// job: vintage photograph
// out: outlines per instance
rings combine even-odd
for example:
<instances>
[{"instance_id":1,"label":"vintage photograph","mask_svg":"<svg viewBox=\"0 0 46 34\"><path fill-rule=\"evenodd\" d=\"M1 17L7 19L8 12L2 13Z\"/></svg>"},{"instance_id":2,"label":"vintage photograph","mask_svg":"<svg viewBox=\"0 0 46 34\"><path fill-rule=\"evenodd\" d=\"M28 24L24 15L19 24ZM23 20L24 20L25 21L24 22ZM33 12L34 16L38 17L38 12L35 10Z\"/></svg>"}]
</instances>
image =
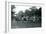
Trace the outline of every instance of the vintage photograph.
<instances>
[{"instance_id":1,"label":"vintage photograph","mask_svg":"<svg viewBox=\"0 0 46 34\"><path fill-rule=\"evenodd\" d=\"M41 27L41 21L42 19L41 15L42 16L41 14L42 10L41 12L42 8L43 7L38 6L34 6L30 5L26 6L28 5L11 5L11 29L18 28L30 28Z\"/></svg>"}]
</instances>

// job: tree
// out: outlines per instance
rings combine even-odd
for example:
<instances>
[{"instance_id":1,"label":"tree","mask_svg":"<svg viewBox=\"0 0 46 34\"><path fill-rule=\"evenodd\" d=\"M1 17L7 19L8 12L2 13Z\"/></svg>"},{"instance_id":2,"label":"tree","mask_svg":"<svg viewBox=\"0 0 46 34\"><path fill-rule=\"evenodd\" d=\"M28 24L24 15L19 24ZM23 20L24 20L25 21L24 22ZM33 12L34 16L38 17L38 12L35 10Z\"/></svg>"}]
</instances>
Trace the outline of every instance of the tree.
<instances>
[{"instance_id":1,"label":"tree","mask_svg":"<svg viewBox=\"0 0 46 34\"><path fill-rule=\"evenodd\" d=\"M11 14L12 16L16 13L12 10L15 8L15 5L11 5Z\"/></svg>"},{"instance_id":2,"label":"tree","mask_svg":"<svg viewBox=\"0 0 46 34\"><path fill-rule=\"evenodd\" d=\"M18 20L22 20L23 15L24 15L23 11L19 11L16 17L17 17Z\"/></svg>"},{"instance_id":3,"label":"tree","mask_svg":"<svg viewBox=\"0 0 46 34\"><path fill-rule=\"evenodd\" d=\"M15 12L13 10L15 7L15 5L11 5L11 18L13 21L14 17Z\"/></svg>"},{"instance_id":4,"label":"tree","mask_svg":"<svg viewBox=\"0 0 46 34\"><path fill-rule=\"evenodd\" d=\"M18 16L22 17L24 13L22 12L24 11L19 11L18 15L17 13L18 17L20 17Z\"/></svg>"},{"instance_id":5,"label":"tree","mask_svg":"<svg viewBox=\"0 0 46 34\"><path fill-rule=\"evenodd\" d=\"M25 16L31 16L31 10L30 12L27 8L25 11Z\"/></svg>"}]
</instances>

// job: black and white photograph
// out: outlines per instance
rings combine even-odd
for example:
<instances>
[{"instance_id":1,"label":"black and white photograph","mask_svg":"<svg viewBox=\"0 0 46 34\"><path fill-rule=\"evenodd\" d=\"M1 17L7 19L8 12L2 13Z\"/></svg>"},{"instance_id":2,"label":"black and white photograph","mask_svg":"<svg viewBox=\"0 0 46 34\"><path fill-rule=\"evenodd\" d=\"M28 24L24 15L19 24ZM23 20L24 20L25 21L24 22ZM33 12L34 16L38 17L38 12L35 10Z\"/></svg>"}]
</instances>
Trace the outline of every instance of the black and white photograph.
<instances>
[{"instance_id":1,"label":"black and white photograph","mask_svg":"<svg viewBox=\"0 0 46 34\"><path fill-rule=\"evenodd\" d=\"M0 34L46 34L46 0L0 0Z\"/></svg>"},{"instance_id":2,"label":"black and white photograph","mask_svg":"<svg viewBox=\"0 0 46 34\"><path fill-rule=\"evenodd\" d=\"M34 6L30 5L26 4L28 5L11 5L11 29L20 28L33 28L42 27L41 23L42 24L41 22L42 18L42 13L41 15L42 11L41 12L42 8L41 6Z\"/></svg>"}]
</instances>

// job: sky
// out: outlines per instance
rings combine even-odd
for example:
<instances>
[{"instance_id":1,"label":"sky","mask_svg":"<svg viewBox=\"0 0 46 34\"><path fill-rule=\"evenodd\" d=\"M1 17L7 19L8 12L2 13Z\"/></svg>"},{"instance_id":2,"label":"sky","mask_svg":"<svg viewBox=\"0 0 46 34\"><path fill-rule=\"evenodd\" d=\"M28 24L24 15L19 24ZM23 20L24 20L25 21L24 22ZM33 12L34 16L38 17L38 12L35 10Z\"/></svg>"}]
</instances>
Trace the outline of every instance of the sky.
<instances>
[{"instance_id":1,"label":"sky","mask_svg":"<svg viewBox=\"0 0 46 34\"><path fill-rule=\"evenodd\" d=\"M19 11L21 11L25 12L26 8L27 9L31 11L29 8L31 8L31 6L14 6L17 7L13 9L14 13L15 11L17 15ZM38 9L41 7L36 7Z\"/></svg>"}]
</instances>

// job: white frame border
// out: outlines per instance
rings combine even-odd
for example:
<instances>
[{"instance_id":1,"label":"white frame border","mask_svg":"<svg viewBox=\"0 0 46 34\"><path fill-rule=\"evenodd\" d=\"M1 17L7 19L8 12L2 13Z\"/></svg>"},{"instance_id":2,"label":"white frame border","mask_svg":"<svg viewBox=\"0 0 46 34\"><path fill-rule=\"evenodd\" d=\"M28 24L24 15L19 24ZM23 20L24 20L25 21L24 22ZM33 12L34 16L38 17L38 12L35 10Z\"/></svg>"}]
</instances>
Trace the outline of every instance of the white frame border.
<instances>
[{"instance_id":1,"label":"white frame border","mask_svg":"<svg viewBox=\"0 0 46 34\"><path fill-rule=\"evenodd\" d=\"M10 6L8 5L9 3L22 3L22 2L6 2L6 9L5 10L7 10L5 11L6 13L5 14L6 15L6 20L5 21L7 21L5 22L5 32L13 32L14 31L22 30L23 28L22 29L21 28L20 29L13 29L11 30L11 28L10 28L11 26L10 25L11 23L9 24L8 20L9 20L9 17L8 16L9 16L9 13L11 14L9 11L10 9L8 8ZM24 29L28 29L32 31L43 31L45 27L44 26L45 26L45 23L43 23L44 21L42 21L42 28L24 28ZM43 12L44 11L44 4L43 3L24 3L24 4L39 4L40 5L41 4L41 7L42 7L42 20L43 20L44 17ZM7 12L6 11L7 11Z\"/></svg>"}]
</instances>

